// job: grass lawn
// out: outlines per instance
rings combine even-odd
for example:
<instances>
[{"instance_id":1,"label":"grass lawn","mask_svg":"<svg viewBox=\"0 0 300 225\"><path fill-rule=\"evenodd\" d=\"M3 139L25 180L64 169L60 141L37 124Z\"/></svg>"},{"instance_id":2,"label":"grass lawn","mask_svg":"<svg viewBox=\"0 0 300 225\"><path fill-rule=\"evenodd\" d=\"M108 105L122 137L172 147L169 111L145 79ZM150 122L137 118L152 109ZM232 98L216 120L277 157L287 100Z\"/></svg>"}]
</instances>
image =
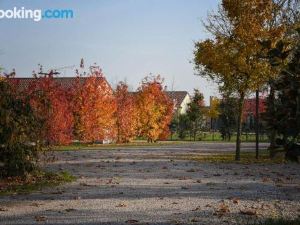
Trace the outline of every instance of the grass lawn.
<instances>
[{"instance_id":1,"label":"grass lawn","mask_svg":"<svg viewBox=\"0 0 300 225\"><path fill-rule=\"evenodd\" d=\"M65 183L71 182L75 180L76 180L76 178L67 172L54 173L48 172L39 171L25 178L16 177L12 178L0 179L0 196L5 195L24 194L39 190L46 187L52 187Z\"/></svg>"},{"instance_id":2,"label":"grass lawn","mask_svg":"<svg viewBox=\"0 0 300 225\"><path fill-rule=\"evenodd\" d=\"M269 219L264 222L257 224L260 225L300 225L300 218L298 218L293 220L281 219Z\"/></svg>"},{"instance_id":3,"label":"grass lawn","mask_svg":"<svg viewBox=\"0 0 300 225\"><path fill-rule=\"evenodd\" d=\"M199 133L196 138L196 141L207 141L226 142L235 142L236 140L236 134L233 134L231 140L229 141L223 141L222 138L221 134L218 132L213 132L215 133L209 132L202 132L201 134ZM241 140L244 142L255 142L255 134L253 133L245 134L244 132L241 136ZM267 136L265 135L260 135L260 142L267 142L269 141ZM174 140L174 141L179 140L180 140L177 133L176 133L172 135L172 139L170 137L169 140ZM193 141L193 137L191 137L188 135L181 141Z\"/></svg>"},{"instance_id":4,"label":"grass lawn","mask_svg":"<svg viewBox=\"0 0 300 225\"><path fill-rule=\"evenodd\" d=\"M233 152L223 153L196 155L182 155L175 157L178 159L188 160L192 160L200 162L221 163L239 163L243 164L268 163L274 163L278 164L282 163L286 163L286 161L284 157L284 153L282 152L277 153L275 157L272 159L270 159L268 150L261 150L259 153L259 157L257 160L255 157L255 152L241 152L241 160L239 161L235 161L235 154L233 150Z\"/></svg>"},{"instance_id":5,"label":"grass lawn","mask_svg":"<svg viewBox=\"0 0 300 225\"><path fill-rule=\"evenodd\" d=\"M190 142L186 141L161 141L154 143L148 143L147 141L143 140L136 140L134 141L129 143L119 144L114 143L110 144L96 144L78 143L74 143L69 145L65 145L57 146L53 147L53 150L59 151L76 150L82 150L87 149L85 150L100 149L110 149L120 148L124 147L124 148L128 147L132 147L151 146L157 146L176 145L188 143Z\"/></svg>"}]
</instances>

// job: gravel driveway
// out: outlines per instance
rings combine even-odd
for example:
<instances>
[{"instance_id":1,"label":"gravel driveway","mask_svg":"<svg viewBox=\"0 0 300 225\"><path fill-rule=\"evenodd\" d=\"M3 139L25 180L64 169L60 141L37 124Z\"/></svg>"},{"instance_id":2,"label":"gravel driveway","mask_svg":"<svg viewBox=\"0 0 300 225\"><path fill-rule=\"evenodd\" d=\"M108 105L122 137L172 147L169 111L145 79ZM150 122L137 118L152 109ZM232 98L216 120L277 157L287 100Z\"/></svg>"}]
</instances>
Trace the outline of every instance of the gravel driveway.
<instances>
[{"instance_id":1,"label":"gravel driveway","mask_svg":"<svg viewBox=\"0 0 300 225\"><path fill-rule=\"evenodd\" d=\"M209 154L221 151L230 151L234 148L234 144L199 143L174 146L148 147L127 149L92 150L61 152L56 152L57 160L47 167L52 170L67 170L78 177L77 181L63 186L26 195L0 197L0 225L19 224L29 225L34 224L68 224L72 225L83 224L95 225L106 224L120 225L133 224L155 224L159 225L176 224L245 224L276 216L294 218L300 215L300 183L299 164L266 165L216 164L202 163L191 161L176 160L174 156L181 154ZM255 144L244 144L243 149L251 150Z\"/></svg>"}]
</instances>

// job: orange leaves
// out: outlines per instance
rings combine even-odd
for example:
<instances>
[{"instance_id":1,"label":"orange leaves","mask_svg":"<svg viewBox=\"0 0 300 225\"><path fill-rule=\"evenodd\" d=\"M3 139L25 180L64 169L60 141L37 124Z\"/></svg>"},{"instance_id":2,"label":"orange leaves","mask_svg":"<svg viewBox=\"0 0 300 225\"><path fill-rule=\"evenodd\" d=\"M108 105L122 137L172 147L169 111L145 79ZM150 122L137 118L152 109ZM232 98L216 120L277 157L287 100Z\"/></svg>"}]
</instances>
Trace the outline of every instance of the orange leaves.
<instances>
[{"instance_id":1,"label":"orange leaves","mask_svg":"<svg viewBox=\"0 0 300 225\"><path fill-rule=\"evenodd\" d=\"M169 131L168 126L170 123L172 117L173 107L173 103L166 94L163 90L162 85L162 79L158 76L153 78L145 78L141 86L138 91L136 98L136 104L138 112L138 128L140 135L146 137L149 142L155 141L159 138L165 138Z\"/></svg>"},{"instance_id":2,"label":"orange leaves","mask_svg":"<svg viewBox=\"0 0 300 225\"><path fill-rule=\"evenodd\" d=\"M130 140L136 136L137 120L137 113L136 111L134 95L130 94L128 91L128 87L125 83L121 82L120 82L117 87L115 94L117 106L116 116L117 124L116 122L117 128L117 142L125 143L130 141Z\"/></svg>"},{"instance_id":3,"label":"orange leaves","mask_svg":"<svg viewBox=\"0 0 300 225\"><path fill-rule=\"evenodd\" d=\"M73 90L74 95L73 100L73 104L74 106L73 111L75 119L75 123L74 125L76 134L79 139L90 142L105 140L110 140L114 139L116 133L115 126L115 120L114 115L116 111L116 103L111 89L108 85L101 71L96 73L85 79L83 83L79 82L81 78L78 78L77 84L75 85L76 89Z\"/></svg>"},{"instance_id":4,"label":"orange leaves","mask_svg":"<svg viewBox=\"0 0 300 225\"><path fill-rule=\"evenodd\" d=\"M24 91L25 96L29 96L35 112L46 124L42 129L44 139L50 144L68 144L74 139L85 142L106 141L128 142L137 136L142 136L147 137L149 141L156 141L158 138L163 139L167 138L169 134L169 127L173 111L173 103L162 89L162 80L158 77L144 80L137 94L129 93L127 85L121 82L114 93L112 89L104 77L101 71L93 71L93 74L87 77L67 78L53 78L51 74L44 77L35 78L25 81L28 83L17 83L21 80L11 80L20 91Z\"/></svg>"}]
</instances>

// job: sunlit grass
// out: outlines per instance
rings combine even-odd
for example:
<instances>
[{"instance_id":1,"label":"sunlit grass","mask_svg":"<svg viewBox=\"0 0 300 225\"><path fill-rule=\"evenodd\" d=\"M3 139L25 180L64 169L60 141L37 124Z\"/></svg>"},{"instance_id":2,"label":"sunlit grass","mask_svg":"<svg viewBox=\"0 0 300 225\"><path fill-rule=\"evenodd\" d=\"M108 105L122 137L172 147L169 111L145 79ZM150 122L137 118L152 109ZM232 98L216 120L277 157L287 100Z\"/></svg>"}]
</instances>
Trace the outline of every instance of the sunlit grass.
<instances>
[{"instance_id":1,"label":"sunlit grass","mask_svg":"<svg viewBox=\"0 0 300 225\"><path fill-rule=\"evenodd\" d=\"M235 159L235 155L234 151L226 153L209 154L193 155L188 155L190 154L177 156L177 159L192 160L200 162L219 163L237 163L246 164L261 163L259 164L266 163L284 163L286 162L283 153L278 153L275 157L271 159L269 156L269 152L265 150L261 151L260 151L258 160L255 157L255 152L241 152L241 157L240 161L236 161Z\"/></svg>"},{"instance_id":2,"label":"sunlit grass","mask_svg":"<svg viewBox=\"0 0 300 225\"><path fill-rule=\"evenodd\" d=\"M83 150L102 149L110 149L132 147L142 147L157 146L161 146L174 145L185 144L189 142L183 141L161 141L153 143L149 143L145 141L141 140L140 140L128 143L116 144L117 143L108 144L95 144L79 143L75 143L68 145L55 146L54 145L53 150L59 151L78 150Z\"/></svg>"},{"instance_id":3,"label":"sunlit grass","mask_svg":"<svg viewBox=\"0 0 300 225\"><path fill-rule=\"evenodd\" d=\"M3 195L26 194L34 191L38 191L46 187L53 187L76 180L76 178L69 173L65 171L57 173L39 171L25 178L18 177L8 178L0 180L0 196Z\"/></svg>"}]
</instances>

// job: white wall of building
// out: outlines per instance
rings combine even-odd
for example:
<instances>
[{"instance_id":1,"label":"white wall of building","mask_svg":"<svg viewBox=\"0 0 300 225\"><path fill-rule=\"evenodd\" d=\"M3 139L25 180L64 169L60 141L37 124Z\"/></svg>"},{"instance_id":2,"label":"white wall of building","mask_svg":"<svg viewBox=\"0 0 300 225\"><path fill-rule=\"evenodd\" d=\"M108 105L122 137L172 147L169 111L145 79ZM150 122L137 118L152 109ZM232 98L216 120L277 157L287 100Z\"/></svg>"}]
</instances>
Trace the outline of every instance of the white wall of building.
<instances>
[{"instance_id":1,"label":"white wall of building","mask_svg":"<svg viewBox=\"0 0 300 225\"><path fill-rule=\"evenodd\" d=\"M189 94L187 94L182 102L180 106L179 112L180 114L184 114L186 113L188 109L188 105L191 101L191 96L190 98Z\"/></svg>"}]
</instances>

